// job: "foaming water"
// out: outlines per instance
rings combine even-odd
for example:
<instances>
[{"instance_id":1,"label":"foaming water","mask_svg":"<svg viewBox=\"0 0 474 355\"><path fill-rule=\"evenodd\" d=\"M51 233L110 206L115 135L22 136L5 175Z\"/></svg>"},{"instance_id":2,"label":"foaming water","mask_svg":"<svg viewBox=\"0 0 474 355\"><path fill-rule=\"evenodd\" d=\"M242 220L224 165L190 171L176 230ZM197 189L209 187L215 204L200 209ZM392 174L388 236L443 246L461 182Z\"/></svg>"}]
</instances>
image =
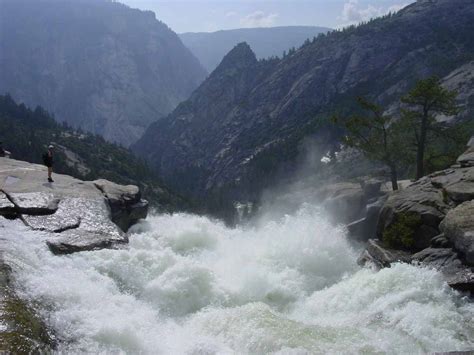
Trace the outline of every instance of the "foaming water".
<instances>
[{"instance_id":1,"label":"foaming water","mask_svg":"<svg viewBox=\"0 0 474 355\"><path fill-rule=\"evenodd\" d=\"M401 264L378 272L356 266L357 252L348 244L343 230L330 226L314 207L306 205L293 215L274 221L268 220L253 227L229 229L222 224L207 218L184 214L153 216L133 228L129 246L123 249L86 252L59 257L51 255L44 243L45 234L32 232L13 222L8 227L7 254L13 262L19 287L25 298L40 301L42 315L62 341L61 350L68 352L98 352L202 354L223 353L414 353L474 349L474 306L448 287L436 271Z\"/></svg>"}]
</instances>

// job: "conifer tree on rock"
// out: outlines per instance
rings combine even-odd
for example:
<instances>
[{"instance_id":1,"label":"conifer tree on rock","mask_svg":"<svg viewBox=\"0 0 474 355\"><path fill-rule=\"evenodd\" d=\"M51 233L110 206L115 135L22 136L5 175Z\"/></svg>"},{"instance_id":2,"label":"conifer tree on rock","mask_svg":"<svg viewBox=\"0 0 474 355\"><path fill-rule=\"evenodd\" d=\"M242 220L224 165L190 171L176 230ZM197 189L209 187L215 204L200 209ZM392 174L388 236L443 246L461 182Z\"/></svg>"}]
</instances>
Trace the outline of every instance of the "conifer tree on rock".
<instances>
[{"instance_id":1,"label":"conifer tree on rock","mask_svg":"<svg viewBox=\"0 0 474 355\"><path fill-rule=\"evenodd\" d=\"M439 135L450 128L445 124L437 121L435 116L442 114L448 116L452 116L460 112L455 102L457 94L455 91L450 91L442 87L438 78L434 76L420 81L418 81L413 89L405 96L401 100L407 107L402 109L402 119L412 128L415 140L416 154L416 178L417 180L424 176L425 168L425 152L430 141L429 137L430 133Z\"/></svg>"}]
</instances>

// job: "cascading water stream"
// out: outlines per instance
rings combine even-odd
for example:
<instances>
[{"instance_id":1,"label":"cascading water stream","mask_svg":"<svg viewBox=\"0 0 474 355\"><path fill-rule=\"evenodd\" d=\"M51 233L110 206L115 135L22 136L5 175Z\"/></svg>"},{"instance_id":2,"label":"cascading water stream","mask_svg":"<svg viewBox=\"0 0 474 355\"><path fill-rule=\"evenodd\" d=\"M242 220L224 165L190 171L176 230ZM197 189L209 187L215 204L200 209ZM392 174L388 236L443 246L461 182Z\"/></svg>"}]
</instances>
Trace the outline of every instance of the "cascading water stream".
<instances>
[{"instance_id":1,"label":"cascading water stream","mask_svg":"<svg viewBox=\"0 0 474 355\"><path fill-rule=\"evenodd\" d=\"M133 228L129 246L122 249L85 252L59 257L51 254L44 243L45 234L30 231L18 224L7 225L6 254L14 269L18 290L24 298L39 301L41 314L61 341L60 349L69 352L113 351L150 354L163 353L342 353L418 353L474 349L474 305L449 288L436 271L402 264L377 272L356 266L357 252L347 241L343 230L330 226L316 208L306 204L296 214L276 220L261 221L257 226L230 229L209 218L183 214L153 216Z\"/></svg>"}]
</instances>

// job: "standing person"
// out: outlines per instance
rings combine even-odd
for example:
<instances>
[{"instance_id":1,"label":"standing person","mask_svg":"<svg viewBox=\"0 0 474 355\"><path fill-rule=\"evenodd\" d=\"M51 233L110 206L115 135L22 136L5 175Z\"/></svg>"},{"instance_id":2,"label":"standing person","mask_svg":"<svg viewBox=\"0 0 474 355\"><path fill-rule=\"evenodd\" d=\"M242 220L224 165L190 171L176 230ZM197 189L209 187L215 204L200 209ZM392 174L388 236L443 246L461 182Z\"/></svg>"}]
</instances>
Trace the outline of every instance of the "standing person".
<instances>
[{"instance_id":1,"label":"standing person","mask_svg":"<svg viewBox=\"0 0 474 355\"><path fill-rule=\"evenodd\" d=\"M47 152L43 154L43 161L45 165L48 169L48 182L54 182L53 178L52 180L53 164L53 153L54 147L53 145L49 145L48 150Z\"/></svg>"},{"instance_id":2,"label":"standing person","mask_svg":"<svg viewBox=\"0 0 474 355\"><path fill-rule=\"evenodd\" d=\"M3 157L10 158L11 153L3 148L3 142L0 141L0 157Z\"/></svg>"}]
</instances>

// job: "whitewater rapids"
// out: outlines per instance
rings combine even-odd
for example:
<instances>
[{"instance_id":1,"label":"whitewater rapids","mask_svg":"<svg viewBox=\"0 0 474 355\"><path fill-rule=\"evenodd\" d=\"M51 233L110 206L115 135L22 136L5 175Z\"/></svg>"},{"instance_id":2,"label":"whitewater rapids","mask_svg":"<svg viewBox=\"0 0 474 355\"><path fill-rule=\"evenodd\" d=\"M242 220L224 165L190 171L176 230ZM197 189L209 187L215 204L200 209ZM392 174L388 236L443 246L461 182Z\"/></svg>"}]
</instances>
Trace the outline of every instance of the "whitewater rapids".
<instances>
[{"instance_id":1,"label":"whitewater rapids","mask_svg":"<svg viewBox=\"0 0 474 355\"><path fill-rule=\"evenodd\" d=\"M377 272L356 266L358 251L346 241L344 230L329 225L316 208L306 205L296 213L274 221L266 220L256 225L231 229L218 222L204 217L182 214L153 216L133 228L130 244L122 249L85 252L64 256L54 256L44 244L45 234L28 230L17 223L9 226L5 244L7 259L13 267L20 296L39 305L39 312L61 342L58 350L66 352L104 352L156 354L270 353L293 354L320 353L394 353L401 354L474 349L474 305L447 286L437 271L401 264Z\"/></svg>"}]
</instances>

